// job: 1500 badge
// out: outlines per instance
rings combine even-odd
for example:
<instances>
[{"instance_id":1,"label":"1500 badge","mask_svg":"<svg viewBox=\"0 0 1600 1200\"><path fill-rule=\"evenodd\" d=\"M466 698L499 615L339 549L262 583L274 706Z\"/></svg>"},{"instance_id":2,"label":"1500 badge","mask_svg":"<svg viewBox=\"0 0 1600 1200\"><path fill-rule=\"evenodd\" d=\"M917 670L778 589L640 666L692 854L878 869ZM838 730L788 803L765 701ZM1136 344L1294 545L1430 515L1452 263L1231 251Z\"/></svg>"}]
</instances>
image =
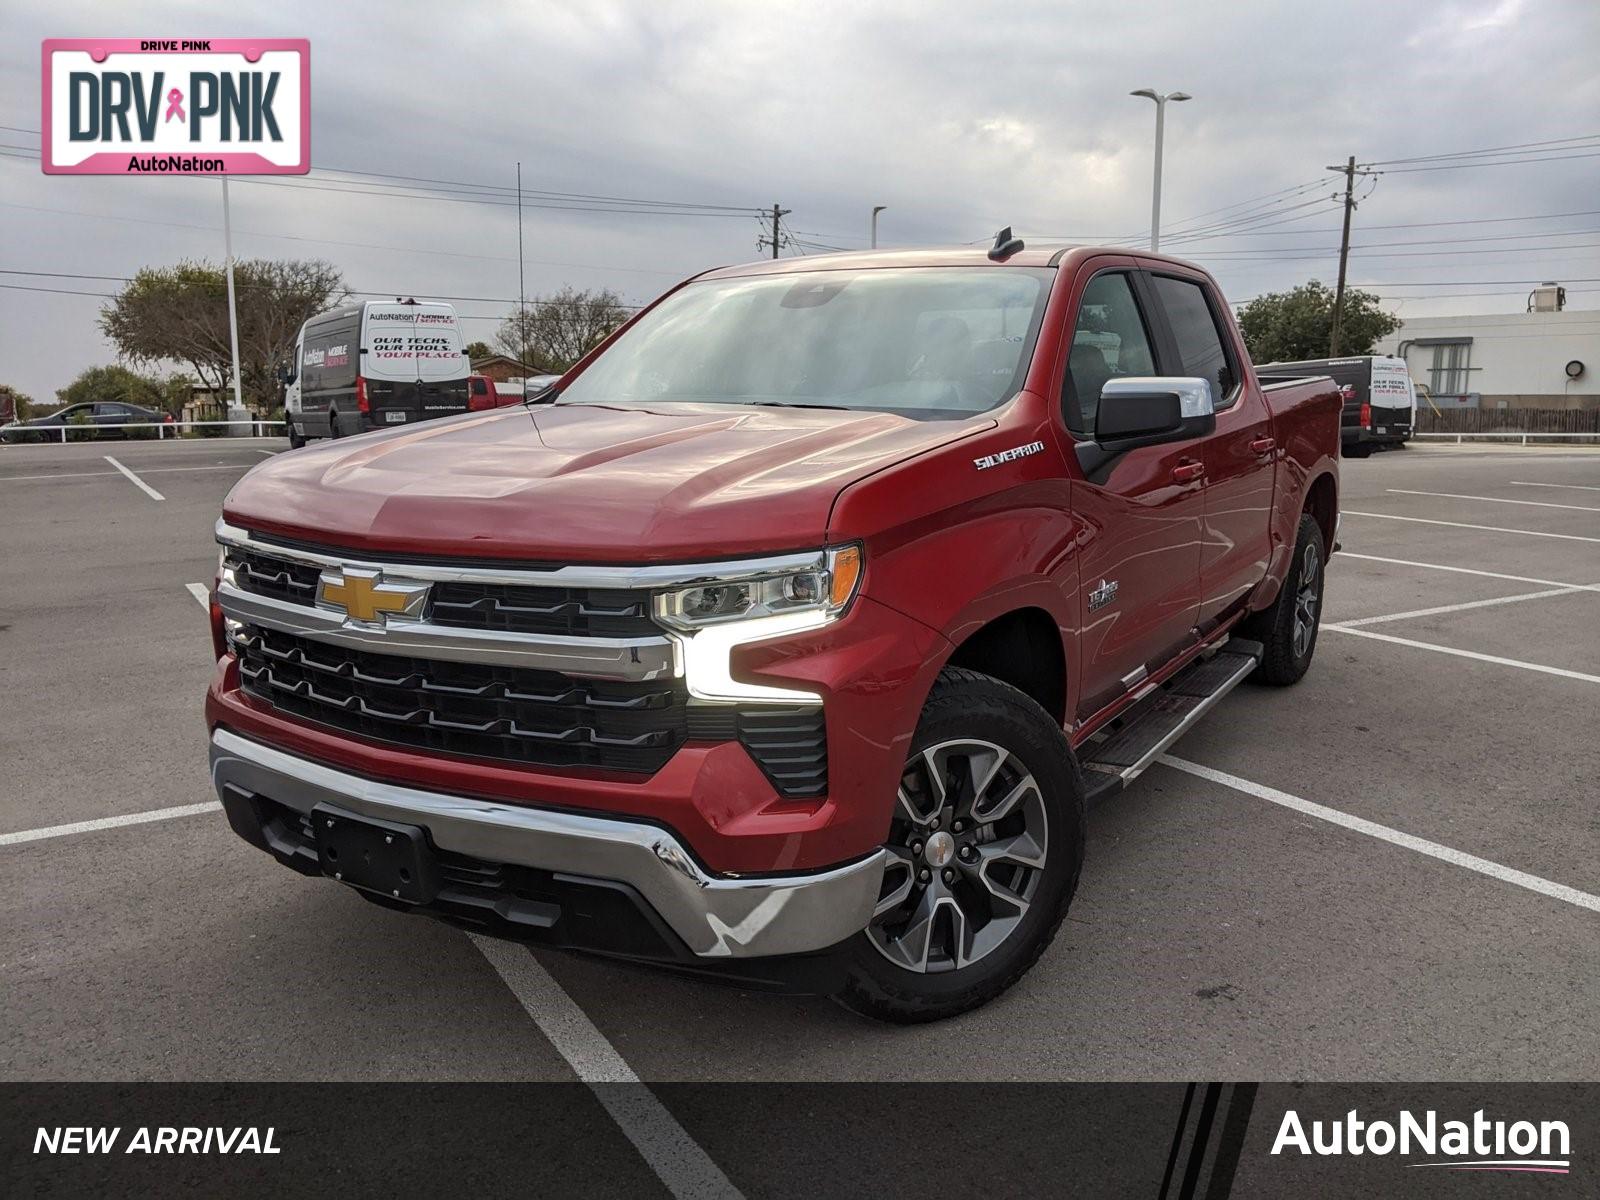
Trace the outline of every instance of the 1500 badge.
<instances>
[{"instance_id":1,"label":"1500 badge","mask_svg":"<svg viewBox=\"0 0 1600 1200\"><path fill-rule=\"evenodd\" d=\"M1044 444L1041 440L988 455L973 459L976 469L983 470L1044 451Z\"/></svg>"}]
</instances>

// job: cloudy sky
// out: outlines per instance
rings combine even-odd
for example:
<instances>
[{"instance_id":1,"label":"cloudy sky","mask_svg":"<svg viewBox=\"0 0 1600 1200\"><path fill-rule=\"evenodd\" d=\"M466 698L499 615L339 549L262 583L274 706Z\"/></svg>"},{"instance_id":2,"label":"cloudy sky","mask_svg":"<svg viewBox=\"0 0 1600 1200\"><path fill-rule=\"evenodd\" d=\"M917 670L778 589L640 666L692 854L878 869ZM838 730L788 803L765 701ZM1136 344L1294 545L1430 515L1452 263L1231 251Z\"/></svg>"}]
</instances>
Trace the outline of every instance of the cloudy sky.
<instances>
[{"instance_id":1,"label":"cloudy sky","mask_svg":"<svg viewBox=\"0 0 1600 1200\"><path fill-rule=\"evenodd\" d=\"M636 303L700 268L757 257L755 208L782 202L791 252L865 245L870 206L882 203L881 245L982 241L1008 223L1024 236L1100 241L1147 236L1154 111L1130 89L1187 90L1195 99L1168 107L1163 246L1212 268L1233 300L1335 273L1339 222L1327 163L1386 162L1356 214L1351 280L1374 286L1400 314L1523 310L1529 279L1569 281L1574 307L1600 308L1600 7L1591 0L1467 0L1435 3L1183 2L762 3L655 0L342 4L240 0L233 4L8 0L0 49L0 270L0 379L44 400L86 366L115 361L94 320L104 292L140 267L222 256L220 185L213 180L43 176L35 159L40 125L39 40L48 37L309 36L312 48L313 174L301 181L240 182L232 189L236 254L328 259L359 292L457 297L471 336L488 337L518 291L517 226L508 195L519 159L532 202L523 217L528 292L609 285ZM1459 170L1393 160L1552 142ZM603 209L660 207L531 196L531 191L695 204L694 216ZM457 182L448 197L419 184L351 172Z\"/></svg>"}]
</instances>

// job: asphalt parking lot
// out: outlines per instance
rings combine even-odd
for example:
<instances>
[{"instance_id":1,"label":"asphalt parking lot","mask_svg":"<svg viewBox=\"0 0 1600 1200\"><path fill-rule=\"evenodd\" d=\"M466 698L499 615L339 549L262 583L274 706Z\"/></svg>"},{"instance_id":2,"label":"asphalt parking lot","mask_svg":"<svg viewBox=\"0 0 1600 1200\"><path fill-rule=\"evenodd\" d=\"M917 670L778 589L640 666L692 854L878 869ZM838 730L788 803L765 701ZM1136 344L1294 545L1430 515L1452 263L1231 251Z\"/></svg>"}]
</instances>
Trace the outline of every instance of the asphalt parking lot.
<instances>
[{"instance_id":1,"label":"asphalt parking lot","mask_svg":"<svg viewBox=\"0 0 1600 1200\"><path fill-rule=\"evenodd\" d=\"M933 1027L898 1029L861 1021L825 1000L750 995L596 961L492 943L370 906L338 885L304 880L238 840L210 801L201 702L213 662L203 612L191 590L214 572L213 523L230 484L283 442L242 440L0 448L0 848L6 919L0 922L0 1075L9 1080L380 1079L791 1080L1584 1080L1600 1074L1596 971L1600 900L1600 449L1419 446L1344 464L1344 551L1331 564L1324 631L1310 676L1287 692L1242 686L1123 796L1095 813L1079 897L1057 943L1022 984L991 1007Z\"/></svg>"}]
</instances>

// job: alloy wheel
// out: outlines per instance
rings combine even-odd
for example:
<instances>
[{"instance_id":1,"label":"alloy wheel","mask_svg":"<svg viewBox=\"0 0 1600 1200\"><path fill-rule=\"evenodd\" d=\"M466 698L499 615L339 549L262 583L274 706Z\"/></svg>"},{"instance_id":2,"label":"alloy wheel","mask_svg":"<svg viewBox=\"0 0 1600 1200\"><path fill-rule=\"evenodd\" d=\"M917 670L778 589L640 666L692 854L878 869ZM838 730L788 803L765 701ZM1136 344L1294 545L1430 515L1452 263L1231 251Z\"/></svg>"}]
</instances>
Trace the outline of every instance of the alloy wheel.
<instances>
[{"instance_id":1,"label":"alloy wheel","mask_svg":"<svg viewBox=\"0 0 1600 1200\"><path fill-rule=\"evenodd\" d=\"M1048 826L1044 800L1034 776L1014 754L993 743L972 738L938 743L913 754L902 776L889 843L883 889L867 934L874 947L895 965L918 974L958 970L996 951L1021 925L1042 880L1048 846Z\"/></svg>"},{"instance_id":2,"label":"alloy wheel","mask_svg":"<svg viewBox=\"0 0 1600 1200\"><path fill-rule=\"evenodd\" d=\"M1321 581L1320 556L1316 543L1310 540L1304 548L1294 607L1292 647L1295 658L1302 658L1308 653L1316 631Z\"/></svg>"}]
</instances>

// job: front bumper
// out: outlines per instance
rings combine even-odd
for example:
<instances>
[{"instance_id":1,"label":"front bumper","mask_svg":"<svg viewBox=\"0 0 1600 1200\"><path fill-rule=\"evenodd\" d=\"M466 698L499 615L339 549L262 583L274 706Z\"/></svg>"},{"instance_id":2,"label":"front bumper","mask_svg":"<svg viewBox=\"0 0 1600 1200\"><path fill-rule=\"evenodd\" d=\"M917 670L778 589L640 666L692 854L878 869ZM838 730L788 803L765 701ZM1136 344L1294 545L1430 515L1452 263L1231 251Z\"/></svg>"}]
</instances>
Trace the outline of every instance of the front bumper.
<instances>
[{"instance_id":1,"label":"front bumper","mask_svg":"<svg viewBox=\"0 0 1600 1200\"><path fill-rule=\"evenodd\" d=\"M564 878L619 885L636 895L694 958L708 961L800 954L832 947L865 928L879 895L886 854L881 849L842 866L807 873L745 878L707 873L671 832L648 823L523 806L384 783L293 755L220 727L212 733L210 756L213 782L235 828L245 839L286 859L293 853L264 836L258 815L263 802L304 815L322 803L362 816L422 827L435 850L492 865L501 864L555 873Z\"/></svg>"}]
</instances>

